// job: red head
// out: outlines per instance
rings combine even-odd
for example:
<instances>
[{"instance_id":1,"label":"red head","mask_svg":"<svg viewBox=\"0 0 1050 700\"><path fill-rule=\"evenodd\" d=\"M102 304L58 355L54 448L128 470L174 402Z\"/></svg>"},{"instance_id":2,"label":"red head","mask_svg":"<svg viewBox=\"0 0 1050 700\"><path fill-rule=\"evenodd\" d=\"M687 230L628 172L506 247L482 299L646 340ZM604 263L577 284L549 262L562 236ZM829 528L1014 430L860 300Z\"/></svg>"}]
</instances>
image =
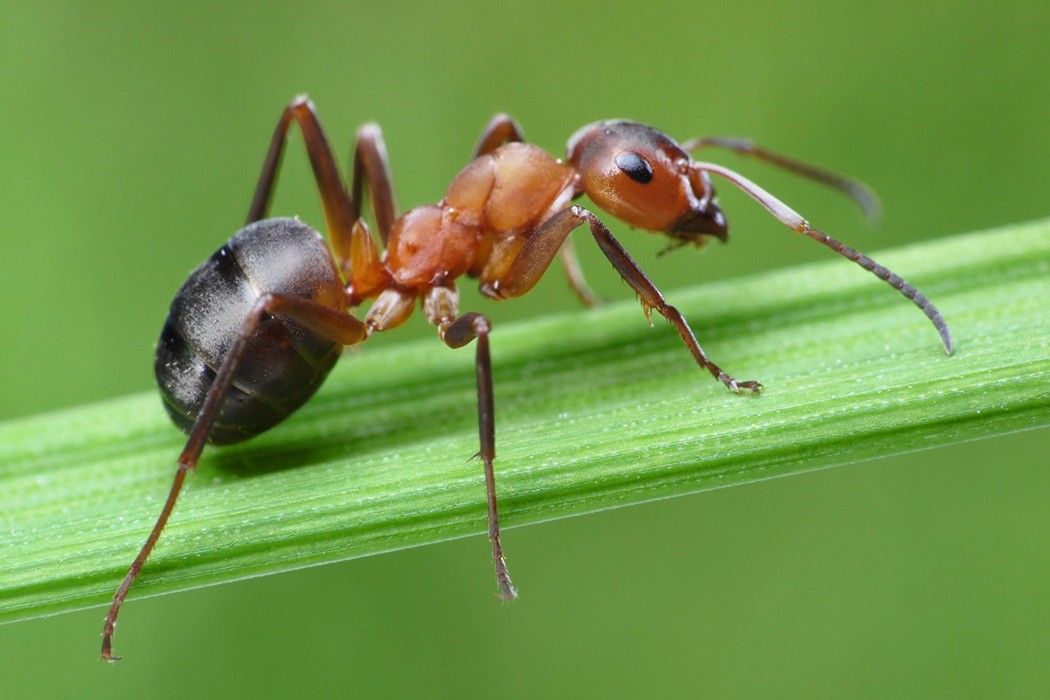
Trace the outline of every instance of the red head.
<instances>
[{"instance_id":1,"label":"red head","mask_svg":"<svg viewBox=\"0 0 1050 700\"><path fill-rule=\"evenodd\" d=\"M654 128L630 121L617 120L592 123L577 131L568 142L567 162L579 173L581 189L601 208L633 226L647 230L662 232L674 238L701 245L710 235L726 241L728 233L726 221L714 198L713 188L705 174L693 167L691 157L677 142Z\"/></svg>"}]
</instances>

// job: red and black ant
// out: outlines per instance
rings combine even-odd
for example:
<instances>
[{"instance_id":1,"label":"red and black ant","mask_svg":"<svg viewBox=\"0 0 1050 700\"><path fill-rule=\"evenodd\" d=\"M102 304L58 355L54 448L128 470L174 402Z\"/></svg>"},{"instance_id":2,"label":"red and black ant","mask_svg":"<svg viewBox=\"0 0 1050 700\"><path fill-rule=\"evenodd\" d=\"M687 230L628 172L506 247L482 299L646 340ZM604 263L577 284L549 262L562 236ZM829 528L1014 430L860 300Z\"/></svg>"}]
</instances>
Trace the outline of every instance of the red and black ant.
<instances>
[{"instance_id":1,"label":"red and black ant","mask_svg":"<svg viewBox=\"0 0 1050 700\"><path fill-rule=\"evenodd\" d=\"M104 624L101 657L112 662L112 639L120 606L165 526L189 470L196 466L205 443L226 444L246 440L280 423L313 395L346 347L404 323L420 299L424 315L447 346L457 349L475 340L480 450L486 481L489 535L499 591L504 600L517 597L501 547L493 466L495 454L494 402L489 346L490 320L479 312L460 313L455 280L464 275L479 279L482 294L496 301L529 293L559 253L572 290L589 306L593 302L570 246L569 233L585 224L604 254L638 296L647 317L654 309L674 326L696 361L733 392L758 393L760 383L734 379L708 358L682 314L669 304L596 214L571 202L585 193L600 208L634 227L667 235L675 246L727 239L727 227L709 176L727 178L793 231L809 236L875 274L916 304L935 326L949 355L953 342L945 321L930 300L893 272L813 227L791 208L740 174L715 164L691 160L690 152L705 147L722 147L757 158L844 191L870 212L877 204L864 185L739 140L706 138L680 144L654 128L630 121L602 121L583 127L570 138L565 161L523 141L521 128L507 115L497 115L487 126L468 165L455 176L441 201L397 215L387 155L380 127L370 123L358 131L348 192L311 102L300 96L286 107L275 130L247 216L247 225L193 272L174 298L156 350L155 371L168 414L188 435L169 494L154 527L115 595ZM321 196L331 251L317 232L296 219L264 219L275 183L287 135L293 121L300 125ZM384 255L361 217L363 187L368 184ZM373 302L363 321L348 312L369 299Z\"/></svg>"}]
</instances>

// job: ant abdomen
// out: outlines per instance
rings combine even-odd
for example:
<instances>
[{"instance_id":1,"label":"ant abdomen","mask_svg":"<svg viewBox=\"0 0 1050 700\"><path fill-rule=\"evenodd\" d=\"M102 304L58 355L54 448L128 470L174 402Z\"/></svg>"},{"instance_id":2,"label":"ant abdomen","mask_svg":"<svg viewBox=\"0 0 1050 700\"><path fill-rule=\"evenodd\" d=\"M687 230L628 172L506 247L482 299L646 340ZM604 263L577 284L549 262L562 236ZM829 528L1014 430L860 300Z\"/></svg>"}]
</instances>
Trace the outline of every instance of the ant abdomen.
<instances>
[{"instance_id":1,"label":"ant abdomen","mask_svg":"<svg viewBox=\"0 0 1050 700\"><path fill-rule=\"evenodd\" d=\"M244 227L190 275L173 299L155 354L155 373L165 407L175 424L188 433L200 412L207 393L254 305L265 292L306 297L342 313L345 307L341 284L323 239L316 231L294 218L267 219ZM246 361L240 364L207 440L214 444L227 444L248 439L280 423L314 394L340 356L342 346L276 314L263 320L245 348Z\"/></svg>"}]
</instances>

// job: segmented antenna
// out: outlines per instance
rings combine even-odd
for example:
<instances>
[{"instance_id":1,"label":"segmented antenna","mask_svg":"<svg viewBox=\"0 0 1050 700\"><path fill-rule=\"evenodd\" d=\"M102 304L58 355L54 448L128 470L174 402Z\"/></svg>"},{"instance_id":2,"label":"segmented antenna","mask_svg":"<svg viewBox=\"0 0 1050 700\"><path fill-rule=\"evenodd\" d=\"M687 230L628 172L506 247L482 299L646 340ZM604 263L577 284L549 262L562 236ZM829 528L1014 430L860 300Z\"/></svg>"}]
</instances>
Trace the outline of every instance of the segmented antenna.
<instances>
[{"instance_id":1,"label":"segmented antenna","mask_svg":"<svg viewBox=\"0 0 1050 700\"><path fill-rule=\"evenodd\" d=\"M737 172L716 164L705 162L694 162L691 167L721 176L746 193L783 224L798 233L805 234L876 275L918 306L934 325L940 336L946 352L950 355L954 348L952 336L946 322L934 304L913 286L887 268L877 263L869 257L814 228L796 211L755 183Z\"/></svg>"},{"instance_id":2,"label":"segmented antenna","mask_svg":"<svg viewBox=\"0 0 1050 700\"><path fill-rule=\"evenodd\" d=\"M849 197L858 206L869 221L875 222L881 218L882 206L877 194L863 182L767 149L754 143L751 139L728 137L705 137L689 140L682 145L685 150L692 151L707 147L716 147L728 149L745 156L752 157L837 190Z\"/></svg>"},{"instance_id":3,"label":"segmented antenna","mask_svg":"<svg viewBox=\"0 0 1050 700\"><path fill-rule=\"evenodd\" d=\"M900 276L875 261L866 255L820 231L806 224L801 232L854 262L883 280L910 300L930 319L939 334L947 354L952 354L954 347L953 338L946 322L935 305L928 298Z\"/></svg>"}]
</instances>

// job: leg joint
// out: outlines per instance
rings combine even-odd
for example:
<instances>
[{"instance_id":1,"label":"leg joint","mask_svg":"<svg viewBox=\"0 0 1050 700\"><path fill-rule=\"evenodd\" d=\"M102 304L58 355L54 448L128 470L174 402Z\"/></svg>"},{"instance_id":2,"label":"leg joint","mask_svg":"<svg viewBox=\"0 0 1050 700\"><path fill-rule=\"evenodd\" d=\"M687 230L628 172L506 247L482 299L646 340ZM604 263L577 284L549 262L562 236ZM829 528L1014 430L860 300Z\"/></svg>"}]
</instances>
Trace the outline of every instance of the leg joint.
<instances>
[{"instance_id":1,"label":"leg joint","mask_svg":"<svg viewBox=\"0 0 1050 700\"><path fill-rule=\"evenodd\" d=\"M439 332L443 341L451 348L458 348L466 345L476 338L481 337L487 337L491 331L491 322L483 315L476 312L469 312L450 322L443 322L439 328Z\"/></svg>"},{"instance_id":2,"label":"leg joint","mask_svg":"<svg viewBox=\"0 0 1050 700\"><path fill-rule=\"evenodd\" d=\"M306 93L300 93L294 97L287 107L291 110L296 111L305 109L311 112L315 111L314 105L309 97Z\"/></svg>"},{"instance_id":3,"label":"leg joint","mask_svg":"<svg viewBox=\"0 0 1050 700\"><path fill-rule=\"evenodd\" d=\"M474 313L472 323L475 333L480 336L483 335L488 335L491 331L491 323L487 317L479 313Z\"/></svg>"}]
</instances>

